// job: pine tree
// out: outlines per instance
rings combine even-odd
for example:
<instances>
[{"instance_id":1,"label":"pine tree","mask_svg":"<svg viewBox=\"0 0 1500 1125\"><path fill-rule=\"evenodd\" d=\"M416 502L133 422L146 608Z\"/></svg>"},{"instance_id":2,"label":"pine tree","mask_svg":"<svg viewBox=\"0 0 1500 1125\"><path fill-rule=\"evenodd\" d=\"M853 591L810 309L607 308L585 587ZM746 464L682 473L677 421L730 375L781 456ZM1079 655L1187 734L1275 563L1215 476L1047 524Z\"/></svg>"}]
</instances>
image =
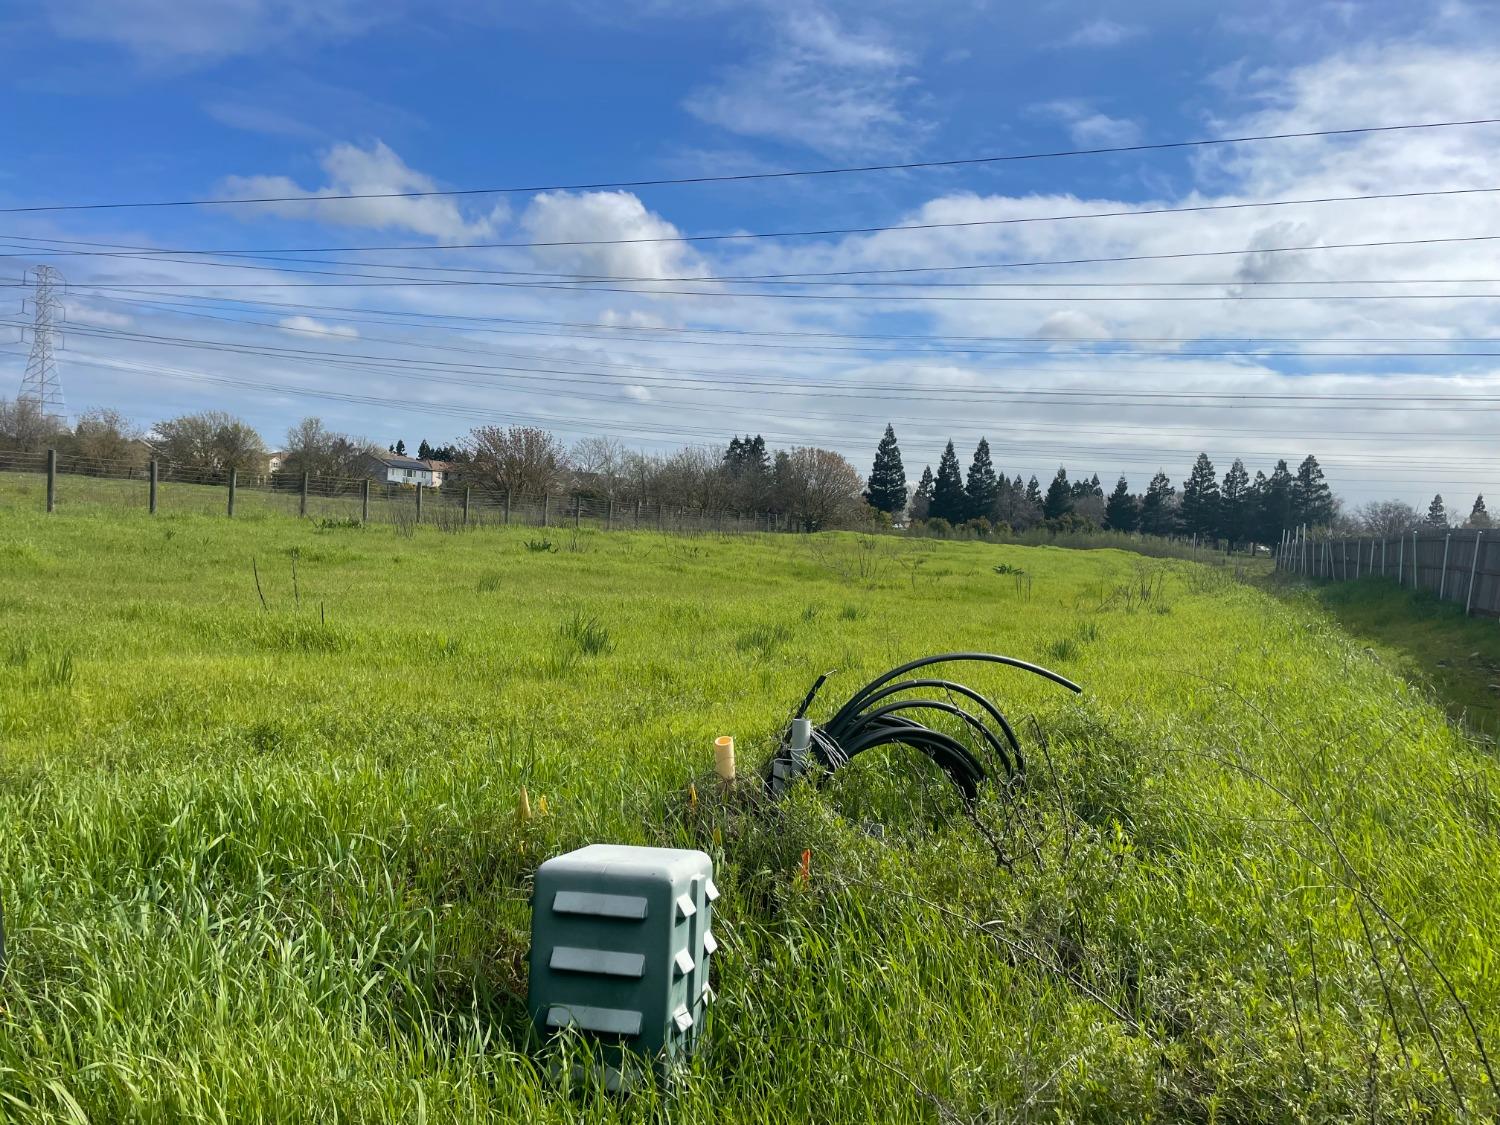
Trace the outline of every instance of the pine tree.
<instances>
[{"instance_id":1,"label":"pine tree","mask_svg":"<svg viewBox=\"0 0 1500 1125\"><path fill-rule=\"evenodd\" d=\"M1060 466L1048 488L1045 498L1042 503L1042 511L1045 518L1050 520L1060 518L1072 509L1072 491L1065 468Z\"/></svg>"},{"instance_id":2,"label":"pine tree","mask_svg":"<svg viewBox=\"0 0 1500 1125\"><path fill-rule=\"evenodd\" d=\"M722 459L723 466L733 475L737 475L744 462L744 448L739 436L735 435L731 440Z\"/></svg>"},{"instance_id":3,"label":"pine tree","mask_svg":"<svg viewBox=\"0 0 1500 1125\"><path fill-rule=\"evenodd\" d=\"M419 444L417 458L423 460L427 460L434 459L433 449L424 438Z\"/></svg>"},{"instance_id":4,"label":"pine tree","mask_svg":"<svg viewBox=\"0 0 1500 1125\"><path fill-rule=\"evenodd\" d=\"M1028 505L1040 516L1043 505L1043 496L1036 476L1032 475L1029 479L1025 492L1025 499Z\"/></svg>"},{"instance_id":5,"label":"pine tree","mask_svg":"<svg viewBox=\"0 0 1500 1125\"><path fill-rule=\"evenodd\" d=\"M1265 480L1260 496L1260 529L1258 537L1263 543L1275 543L1279 541L1284 531L1297 527L1298 521L1293 504L1293 490L1294 480L1286 461L1282 459L1278 461L1270 477Z\"/></svg>"},{"instance_id":6,"label":"pine tree","mask_svg":"<svg viewBox=\"0 0 1500 1125\"><path fill-rule=\"evenodd\" d=\"M1236 458L1224 477L1220 492L1220 517L1216 535L1229 541L1231 545L1245 541L1250 534L1248 505L1251 493L1250 479L1242 460Z\"/></svg>"},{"instance_id":7,"label":"pine tree","mask_svg":"<svg viewBox=\"0 0 1500 1125\"><path fill-rule=\"evenodd\" d=\"M1424 522L1426 526L1437 528L1447 528L1449 524L1447 515L1441 494L1436 494L1430 504Z\"/></svg>"},{"instance_id":8,"label":"pine tree","mask_svg":"<svg viewBox=\"0 0 1500 1125\"><path fill-rule=\"evenodd\" d=\"M920 521L928 518L934 489L934 477L930 466L925 466L918 486L913 496L911 515L913 520Z\"/></svg>"},{"instance_id":9,"label":"pine tree","mask_svg":"<svg viewBox=\"0 0 1500 1125\"><path fill-rule=\"evenodd\" d=\"M1122 475L1106 501L1105 510L1105 525L1108 529L1123 532L1130 532L1136 529L1138 517L1136 499L1130 494L1127 479Z\"/></svg>"},{"instance_id":10,"label":"pine tree","mask_svg":"<svg viewBox=\"0 0 1500 1125\"><path fill-rule=\"evenodd\" d=\"M953 444L950 439L943 451L934 483L932 499L929 506L929 518L942 519L954 524L964 521L966 499L960 470Z\"/></svg>"},{"instance_id":11,"label":"pine tree","mask_svg":"<svg viewBox=\"0 0 1500 1125\"><path fill-rule=\"evenodd\" d=\"M1215 535L1220 517L1220 493L1213 464L1205 453L1200 453L1183 488L1181 507L1181 518L1186 532L1202 537L1209 537Z\"/></svg>"},{"instance_id":12,"label":"pine tree","mask_svg":"<svg viewBox=\"0 0 1500 1125\"><path fill-rule=\"evenodd\" d=\"M907 483L899 449L893 428L889 423L877 447L871 472L867 481L866 501L875 509L892 514L903 511L907 502Z\"/></svg>"},{"instance_id":13,"label":"pine tree","mask_svg":"<svg viewBox=\"0 0 1500 1125\"><path fill-rule=\"evenodd\" d=\"M965 488L966 519L994 519L999 493L999 483L992 462L987 438L981 437L975 451L973 460L968 471Z\"/></svg>"},{"instance_id":14,"label":"pine tree","mask_svg":"<svg viewBox=\"0 0 1500 1125\"><path fill-rule=\"evenodd\" d=\"M398 439L392 449L399 456L405 456L406 450L404 440Z\"/></svg>"},{"instance_id":15,"label":"pine tree","mask_svg":"<svg viewBox=\"0 0 1500 1125\"><path fill-rule=\"evenodd\" d=\"M1104 496L1100 479L1097 473L1094 473L1089 483L1091 494L1096 497L1103 498Z\"/></svg>"},{"instance_id":16,"label":"pine tree","mask_svg":"<svg viewBox=\"0 0 1500 1125\"><path fill-rule=\"evenodd\" d=\"M1309 454L1301 464L1295 478L1291 484L1290 494L1293 522L1305 524L1312 527L1326 527L1332 523L1335 513L1335 505L1331 491L1315 456Z\"/></svg>"},{"instance_id":17,"label":"pine tree","mask_svg":"<svg viewBox=\"0 0 1500 1125\"><path fill-rule=\"evenodd\" d=\"M760 477L767 477L770 473L772 465L765 441L762 435L757 434L753 439L747 438L742 450L742 457L746 470L750 473Z\"/></svg>"},{"instance_id":18,"label":"pine tree","mask_svg":"<svg viewBox=\"0 0 1500 1125\"><path fill-rule=\"evenodd\" d=\"M1154 535L1171 535L1176 529L1177 515L1174 502L1175 490L1164 472L1158 471L1153 477L1141 502L1139 512L1139 526L1141 531Z\"/></svg>"},{"instance_id":19,"label":"pine tree","mask_svg":"<svg viewBox=\"0 0 1500 1125\"><path fill-rule=\"evenodd\" d=\"M1491 519L1488 514L1483 495L1479 494L1476 498L1470 514L1465 524L1466 528L1481 529L1486 529L1493 526Z\"/></svg>"}]
</instances>

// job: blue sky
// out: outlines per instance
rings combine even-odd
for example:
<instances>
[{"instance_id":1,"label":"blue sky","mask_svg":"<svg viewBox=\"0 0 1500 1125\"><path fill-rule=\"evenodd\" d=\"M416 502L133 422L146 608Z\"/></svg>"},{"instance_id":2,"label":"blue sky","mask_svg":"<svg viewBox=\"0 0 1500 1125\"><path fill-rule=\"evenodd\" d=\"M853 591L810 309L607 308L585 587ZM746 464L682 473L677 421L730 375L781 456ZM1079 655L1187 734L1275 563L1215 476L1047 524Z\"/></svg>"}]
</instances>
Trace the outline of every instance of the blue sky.
<instances>
[{"instance_id":1,"label":"blue sky","mask_svg":"<svg viewBox=\"0 0 1500 1125\"><path fill-rule=\"evenodd\" d=\"M1500 207L1492 195L749 242L433 251L438 242L556 241L981 220L1343 194L1500 186L1500 126L1193 151L1070 158L985 167L606 192L0 215L0 281L18 281L33 262L57 264L70 283L64 376L70 409L115 405L145 425L180 411L223 406L253 421L272 444L303 413L380 441L455 438L482 419L542 421L570 439L602 433L653 451L760 429L777 444L831 445L863 467L886 419L894 420L914 476L950 435L964 453L985 433L1007 473L1125 473L1139 489L1158 464L1180 480L1197 450L1256 469L1315 450L1350 503L1389 495L1424 503L1438 489L1464 510L1476 490L1500 491L1494 414L1460 406L1400 411L1404 396L1500 393L1494 359L1370 355L1397 350L1499 350L1454 341L1497 336L1496 300L1400 300L1412 292L1500 293L1500 285L1439 283L1496 276L1494 242L927 276L927 280L1087 280L1094 288L970 292L1038 298L1022 302L902 300L918 290L822 289L818 300L653 293L644 281L597 293L484 286L340 287L285 263L47 256L72 242L194 249L402 246L421 252L347 251L321 270L397 275L379 263L653 278L905 267L1500 234ZM0 206L614 181L1133 144L1212 136L1500 116L1500 11L1494 4L735 3L411 4L64 0L0 11ZM1364 288L1379 299L1330 300L1359 286L1307 286L1298 301L1123 301L1116 296L1189 292L1135 283L1224 282L1198 295L1300 293L1247 283L1430 279L1429 284ZM1175 393L1330 393L1384 396L1340 404L1081 404L1124 388ZM0 326L0 395L13 393L25 360L13 311ZM866 345L867 334L992 338L985 355L942 341ZM1185 356L1220 337L1262 341L1251 356Z\"/></svg>"}]
</instances>

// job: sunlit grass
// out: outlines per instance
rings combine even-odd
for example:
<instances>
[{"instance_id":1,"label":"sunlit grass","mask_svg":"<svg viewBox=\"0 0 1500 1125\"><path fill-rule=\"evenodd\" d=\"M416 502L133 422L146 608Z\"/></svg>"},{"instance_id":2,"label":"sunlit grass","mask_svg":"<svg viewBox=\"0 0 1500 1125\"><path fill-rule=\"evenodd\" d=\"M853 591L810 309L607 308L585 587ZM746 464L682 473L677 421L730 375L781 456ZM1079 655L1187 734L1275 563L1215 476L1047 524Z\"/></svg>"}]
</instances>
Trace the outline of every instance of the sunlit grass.
<instances>
[{"instance_id":1,"label":"sunlit grass","mask_svg":"<svg viewBox=\"0 0 1500 1125\"><path fill-rule=\"evenodd\" d=\"M542 550L537 529L444 531L86 509L47 516L0 506L0 876L11 963L0 994L0 1120L768 1121L1448 1119L1498 1110L1477 1045L1500 1039L1500 775L1492 751L1447 722L1440 706L1312 606L1285 604L1214 569L1105 551L881 540L875 556L853 537L673 537L571 530ZM558 1091L531 1055L524 1004L528 877L542 858L593 840L703 847L716 857L722 941L708 1044L680 1085L623 1101ZM865 680L913 656L980 648L1056 665L1088 688L1081 698L1002 668L955 669L1017 721L1029 767L1021 790L986 794L975 825L923 760L874 756L822 789L806 785L773 810L711 779L711 739L734 733L743 772L757 768L814 677L835 670L812 714L821 719ZM514 810L523 783L550 811L521 823Z\"/></svg>"}]
</instances>

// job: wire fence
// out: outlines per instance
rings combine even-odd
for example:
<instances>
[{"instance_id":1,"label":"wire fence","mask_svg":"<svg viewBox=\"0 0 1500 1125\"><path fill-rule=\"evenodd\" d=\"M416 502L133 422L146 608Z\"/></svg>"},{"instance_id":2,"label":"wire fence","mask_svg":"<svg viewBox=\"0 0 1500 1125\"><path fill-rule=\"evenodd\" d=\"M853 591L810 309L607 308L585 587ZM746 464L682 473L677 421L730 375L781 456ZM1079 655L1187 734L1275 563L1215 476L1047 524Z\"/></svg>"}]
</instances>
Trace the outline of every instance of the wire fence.
<instances>
[{"instance_id":1,"label":"wire fence","mask_svg":"<svg viewBox=\"0 0 1500 1125\"><path fill-rule=\"evenodd\" d=\"M1377 576L1390 579L1405 587L1433 592L1439 599L1456 602L1465 606L1466 614L1500 617L1500 530L1494 529L1417 530L1386 538L1317 536L1304 530L1286 533L1275 556L1278 570L1318 579L1341 581Z\"/></svg>"},{"instance_id":2,"label":"wire fence","mask_svg":"<svg viewBox=\"0 0 1500 1125\"><path fill-rule=\"evenodd\" d=\"M299 473L257 473L156 462L141 463L76 456L53 450L39 453L0 452L0 478L12 475L14 487L0 492L0 512L7 506L43 507L49 512L77 505L142 510L150 514L167 513L219 514L228 517L273 513L322 520L353 521L411 527L426 524L449 530L510 525L545 527L735 533L793 531L795 525L784 513L739 511L676 505L652 499L624 500L582 492L527 494L473 485L422 486L391 483L365 478L317 477Z\"/></svg>"}]
</instances>

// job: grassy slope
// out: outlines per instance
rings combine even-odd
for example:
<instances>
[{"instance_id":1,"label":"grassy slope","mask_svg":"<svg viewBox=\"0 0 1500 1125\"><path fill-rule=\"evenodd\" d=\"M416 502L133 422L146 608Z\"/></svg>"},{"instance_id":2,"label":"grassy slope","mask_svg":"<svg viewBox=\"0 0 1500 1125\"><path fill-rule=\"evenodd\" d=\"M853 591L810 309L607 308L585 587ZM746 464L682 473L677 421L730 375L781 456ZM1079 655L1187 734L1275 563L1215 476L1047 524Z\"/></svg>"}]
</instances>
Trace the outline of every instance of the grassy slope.
<instances>
[{"instance_id":1,"label":"grassy slope","mask_svg":"<svg viewBox=\"0 0 1500 1125\"><path fill-rule=\"evenodd\" d=\"M1500 739L1500 624L1492 618L1464 617L1462 605L1440 601L1430 593L1402 589L1390 581L1373 578L1350 583L1316 584L1307 593L1349 632L1380 645L1409 679L1428 684L1449 706L1451 712L1475 730L1493 739Z\"/></svg>"},{"instance_id":2,"label":"grassy slope","mask_svg":"<svg viewBox=\"0 0 1500 1125\"><path fill-rule=\"evenodd\" d=\"M874 578L857 577L866 554L852 537L688 539L582 533L578 551L529 552L533 531L400 535L388 528L326 530L289 520L63 513L53 519L0 508L0 879L12 954L0 1015L0 1119L187 1120L647 1119L654 1099L574 1101L551 1090L524 1052L525 879L541 858L594 839L706 847L719 865L722 947L711 1042L670 1106L672 1120L948 1120L981 1117L1311 1119L1494 1112L1471 1032L1438 976L1448 977L1486 1039L1500 1044L1500 768L1385 662L1314 614L1194 566L1099 552L945 543L886 545ZM992 795L980 814L1006 849L1011 871L932 786L921 811L886 809L893 830L880 842L836 811L881 804L902 781L867 767L835 795L803 791L771 817L705 782L711 736L734 732L746 764L758 763L814 674L836 667L838 693L913 655L973 646L1051 663L1089 687L1081 700L1018 673L980 669L959 676L1051 731L1050 756L1029 736L1033 784L1012 813ZM589 655L565 631L575 612L605 624L613 650ZM513 812L523 779L551 812L519 826ZM1029 572L1030 596L991 568L1002 561ZM814 855L810 887L793 877L803 847ZM270 609L262 611L250 572L254 558ZM1269 781L1328 832L1312 829Z\"/></svg>"}]
</instances>

